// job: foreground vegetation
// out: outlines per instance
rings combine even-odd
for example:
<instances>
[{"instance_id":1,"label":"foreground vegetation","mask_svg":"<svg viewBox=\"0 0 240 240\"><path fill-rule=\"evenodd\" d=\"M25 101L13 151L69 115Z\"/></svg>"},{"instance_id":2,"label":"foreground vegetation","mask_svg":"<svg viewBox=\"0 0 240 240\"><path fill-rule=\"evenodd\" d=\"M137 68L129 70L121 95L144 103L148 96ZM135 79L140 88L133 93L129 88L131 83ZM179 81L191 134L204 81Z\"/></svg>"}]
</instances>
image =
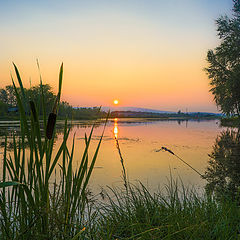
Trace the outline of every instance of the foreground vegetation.
<instances>
[{"instance_id":1,"label":"foreground vegetation","mask_svg":"<svg viewBox=\"0 0 240 240\"><path fill-rule=\"evenodd\" d=\"M108 204L100 205L98 216L95 227L95 234L93 239L185 239L239 239L240 217L240 210L238 204L231 201L217 201L212 197L203 196L201 197L193 190L186 189L183 185L179 189L179 185L176 182L170 181L167 186L165 193L160 193L150 194L148 190L142 185L138 187L134 186L129 186L128 191L116 190L111 190L111 194L107 194Z\"/></svg>"},{"instance_id":2,"label":"foreground vegetation","mask_svg":"<svg viewBox=\"0 0 240 240\"><path fill-rule=\"evenodd\" d=\"M85 136L85 149L78 168L73 170L72 164L74 149L74 138L70 150L67 146L67 142L70 129L68 129L66 120L62 144L54 151L54 140L56 132L55 126L57 113L59 106L62 85L63 67L61 65L59 76L59 86L58 93L52 106L52 110L47 119L45 105L44 89L40 77L41 102L40 104L26 94L22 82L19 72L16 66L14 65L17 80L19 84L19 88L17 88L13 79L13 85L20 114L20 118L21 132L18 140L13 135L13 150L12 154L8 154L7 149L7 139L6 137L2 166L2 181L0 185L1 190L0 195L0 239L63 239L76 238L83 231L85 224L85 213L87 201L87 187L98 153L102 139L101 137L98 144L93 158L90 160L88 156L88 151L94 127L94 124L89 136ZM38 109L42 109L43 119L43 134L40 126ZM28 145L28 151L25 149Z\"/></svg>"}]
</instances>

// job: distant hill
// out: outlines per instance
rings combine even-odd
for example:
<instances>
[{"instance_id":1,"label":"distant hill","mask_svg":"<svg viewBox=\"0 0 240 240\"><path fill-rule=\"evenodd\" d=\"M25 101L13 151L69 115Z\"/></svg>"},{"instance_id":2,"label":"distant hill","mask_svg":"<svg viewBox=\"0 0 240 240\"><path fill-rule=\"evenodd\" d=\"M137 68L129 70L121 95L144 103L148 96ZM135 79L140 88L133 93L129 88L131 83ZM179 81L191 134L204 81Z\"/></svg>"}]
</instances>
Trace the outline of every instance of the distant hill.
<instances>
[{"instance_id":1,"label":"distant hill","mask_svg":"<svg viewBox=\"0 0 240 240\"><path fill-rule=\"evenodd\" d=\"M110 109L111 112L115 112L117 111L122 112L126 111L125 112L129 111L134 112L153 113L166 114L175 114L178 112L168 111L164 111L153 109L144 108L130 107L102 107L101 109L106 112ZM220 116L223 114L219 113L201 112L188 112L189 115L213 115ZM183 113L184 115L184 112Z\"/></svg>"},{"instance_id":2,"label":"distant hill","mask_svg":"<svg viewBox=\"0 0 240 240\"><path fill-rule=\"evenodd\" d=\"M110 108L110 111L125 111L140 112L162 113L174 113L176 112L168 111L164 111L152 109L145 108L129 107L102 107L101 109L104 111L108 111Z\"/></svg>"}]
</instances>

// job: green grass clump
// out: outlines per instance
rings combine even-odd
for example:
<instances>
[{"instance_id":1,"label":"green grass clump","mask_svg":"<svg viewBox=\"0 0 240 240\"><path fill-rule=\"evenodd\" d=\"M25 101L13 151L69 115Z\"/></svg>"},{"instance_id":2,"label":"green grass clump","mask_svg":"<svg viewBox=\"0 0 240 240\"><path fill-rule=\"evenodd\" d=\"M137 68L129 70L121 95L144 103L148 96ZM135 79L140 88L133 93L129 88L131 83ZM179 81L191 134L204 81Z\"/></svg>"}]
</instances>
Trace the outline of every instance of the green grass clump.
<instances>
[{"instance_id":1,"label":"green grass clump","mask_svg":"<svg viewBox=\"0 0 240 240\"><path fill-rule=\"evenodd\" d=\"M212 197L200 196L193 191L187 190L183 186L179 189L177 182L170 181L165 194L161 193L150 194L148 190L141 184L137 186L128 185L128 192L118 189L111 189L110 193L104 194L109 203L100 205L100 216L96 225L96 234L94 239L146 239L144 240L155 239L220 239L224 240L229 239L240 239L239 231L240 227L240 210L238 205L233 202L217 202Z\"/></svg>"},{"instance_id":2,"label":"green grass clump","mask_svg":"<svg viewBox=\"0 0 240 240\"><path fill-rule=\"evenodd\" d=\"M0 184L0 239L75 239L84 238L86 228L88 224L86 216L86 207L88 202L87 189L88 184L98 153L102 139L103 132L98 144L93 158L89 160L88 151L94 127L93 124L89 137L85 136L85 149L78 168L74 170L72 165L74 152L74 137L70 150L67 146L67 142L70 130L67 126L67 120L65 123L65 128L62 142L54 156L54 139L56 134L55 127L55 120L57 113L57 109L60 101L63 73L63 65L61 65L59 76L59 87L57 97L52 112L47 119L46 112L43 110L43 124L44 134L42 134L40 124L38 111L39 107L39 103L33 102L25 93L20 75L16 65L14 67L19 87L18 89L13 79L12 80L20 113L20 119L21 131L19 139L13 135L13 152L8 154L7 147L7 139L6 137L2 171L2 180ZM42 90L41 103L42 109L45 110L44 94ZM60 176L60 180L56 180L56 175ZM42 87L41 75L40 77L40 83Z\"/></svg>"}]
</instances>

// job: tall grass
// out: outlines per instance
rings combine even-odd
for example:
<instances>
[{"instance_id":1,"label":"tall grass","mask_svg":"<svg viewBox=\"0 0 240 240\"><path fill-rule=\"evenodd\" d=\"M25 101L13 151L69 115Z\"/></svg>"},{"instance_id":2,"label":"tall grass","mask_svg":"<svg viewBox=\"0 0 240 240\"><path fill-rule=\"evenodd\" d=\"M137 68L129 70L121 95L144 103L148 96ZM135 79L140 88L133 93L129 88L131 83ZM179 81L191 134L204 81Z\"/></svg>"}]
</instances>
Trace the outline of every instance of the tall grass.
<instances>
[{"instance_id":1,"label":"tall grass","mask_svg":"<svg viewBox=\"0 0 240 240\"><path fill-rule=\"evenodd\" d=\"M55 124L58 106L61 94L63 74L63 65L61 65L59 75L59 84L57 97L52 112L47 119L46 112L43 110L43 122L44 134L42 137L38 112L39 106L26 96L21 78L17 68L14 64L15 73L19 87L18 89L12 76L12 80L20 113L20 118L21 132L20 137L13 136L13 154L7 153L7 137L5 141L5 147L3 159L2 174L3 178L0 184L0 239L77 239L85 235L86 219L84 215L87 201L87 186L94 167L102 140L103 132L101 136L92 159L89 159L88 152L94 128L93 124L89 136L85 136L85 149L78 168L73 170L73 159L75 143L75 138L72 139L72 147L68 149L67 144L70 129L68 129L66 119L62 143L54 155L54 150ZM42 110L45 106L42 84L42 80L40 75ZM52 182L57 173L61 176L60 180Z\"/></svg>"},{"instance_id":2,"label":"tall grass","mask_svg":"<svg viewBox=\"0 0 240 240\"><path fill-rule=\"evenodd\" d=\"M177 182L171 179L167 185L164 192L159 192L151 194L141 182L138 186L129 184L128 189L112 188L104 193L104 199L103 203L99 205L99 216L95 224L95 234L93 239L102 239L106 240L121 239L131 239L152 240L169 239L173 240L178 239L192 239L190 240L201 239L208 240L212 239L227 240L240 238L240 209L237 203L229 201L218 202L212 197L205 195L200 196L194 189L187 188Z\"/></svg>"}]
</instances>

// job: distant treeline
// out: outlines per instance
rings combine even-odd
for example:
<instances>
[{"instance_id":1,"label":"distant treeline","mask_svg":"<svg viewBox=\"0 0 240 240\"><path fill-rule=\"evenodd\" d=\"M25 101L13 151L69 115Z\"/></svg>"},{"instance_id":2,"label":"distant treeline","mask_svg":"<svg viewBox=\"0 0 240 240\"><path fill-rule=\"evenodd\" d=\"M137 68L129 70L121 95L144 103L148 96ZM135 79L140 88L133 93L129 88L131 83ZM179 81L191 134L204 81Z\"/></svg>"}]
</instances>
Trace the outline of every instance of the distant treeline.
<instances>
[{"instance_id":1,"label":"distant treeline","mask_svg":"<svg viewBox=\"0 0 240 240\"><path fill-rule=\"evenodd\" d=\"M113 111L110 116L113 118L163 118L170 119L168 118L181 119L205 119L209 119L218 118L219 116L215 114L209 113L203 113L199 112L193 113L183 113L180 111L179 111L176 113L162 113L148 112L144 112L126 111Z\"/></svg>"},{"instance_id":2,"label":"distant treeline","mask_svg":"<svg viewBox=\"0 0 240 240\"><path fill-rule=\"evenodd\" d=\"M67 117L70 119L78 120L85 119L95 119L107 116L105 112L101 111L99 107L87 108L75 108L65 101L61 101L59 105L58 114L59 118L65 119ZM9 85L4 88L0 89L0 119L18 119L19 115L15 93L13 86ZM28 88L30 89L24 89L25 91L26 97L29 101L33 101L37 107L40 117L43 114L42 109L42 96L41 89L40 85L39 85ZM51 112L57 95L53 93L52 88L49 84L43 84L42 87L44 98L44 103L45 109L47 114ZM27 111L26 114L30 112L31 111ZM30 106L26 106L27 108Z\"/></svg>"}]
</instances>

